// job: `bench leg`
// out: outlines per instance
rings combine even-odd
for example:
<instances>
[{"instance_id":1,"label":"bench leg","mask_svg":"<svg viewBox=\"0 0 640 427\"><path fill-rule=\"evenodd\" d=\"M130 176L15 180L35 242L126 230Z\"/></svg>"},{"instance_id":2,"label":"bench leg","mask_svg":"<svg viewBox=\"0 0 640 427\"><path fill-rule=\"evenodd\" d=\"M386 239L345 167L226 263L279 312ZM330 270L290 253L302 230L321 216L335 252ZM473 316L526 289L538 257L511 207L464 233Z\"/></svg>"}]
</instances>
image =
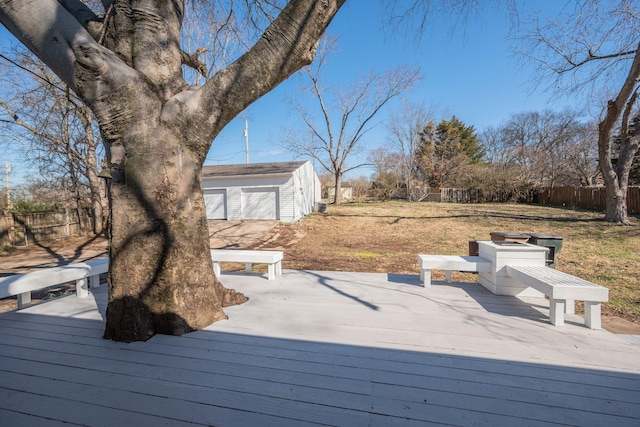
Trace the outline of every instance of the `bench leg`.
<instances>
[{"instance_id":1,"label":"bench leg","mask_svg":"<svg viewBox=\"0 0 640 427\"><path fill-rule=\"evenodd\" d=\"M557 300L551 299L549 303L549 316L551 324L555 326L563 326L564 322L565 300Z\"/></svg>"},{"instance_id":2,"label":"bench leg","mask_svg":"<svg viewBox=\"0 0 640 427\"><path fill-rule=\"evenodd\" d=\"M81 279L76 280L76 294L78 298L83 298L87 296L88 296L88 285L87 279L86 277Z\"/></svg>"},{"instance_id":3,"label":"bench leg","mask_svg":"<svg viewBox=\"0 0 640 427\"><path fill-rule=\"evenodd\" d=\"M584 304L585 322L585 326L586 326L592 329L601 329L601 306L600 302L593 302L585 301Z\"/></svg>"},{"instance_id":4,"label":"bench leg","mask_svg":"<svg viewBox=\"0 0 640 427\"><path fill-rule=\"evenodd\" d=\"M282 275L282 266L281 261L278 261L275 265L275 274L278 275Z\"/></svg>"},{"instance_id":5,"label":"bench leg","mask_svg":"<svg viewBox=\"0 0 640 427\"><path fill-rule=\"evenodd\" d=\"M221 273L220 270L220 263L215 261L213 263L213 267L214 273L217 278L219 278Z\"/></svg>"},{"instance_id":6,"label":"bench leg","mask_svg":"<svg viewBox=\"0 0 640 427\"><path fill-rule=\"evenodd\" d=\"M252 263L245 263L245 272L249 273L252 272Z\"/></svg>"},{"instance_id":7,"label":"bench leg","mask_svg":"<svg viewBox=\"0 0 640 427\"><path fill-rule=\"evenodd\" d=\"M446 283L452 283L452 271L450 270L445 270L445 279Z\"/></svg>"},{"instance_id":8,"label":"bench leg","mask_svg":"<svg viewBox=\"0 0 640 427\"><path fill-rule=\"evenodd\" d=\"M431 270L426 269L422 269L421 272L421 280L423 284L424 287L431 287Z\"/></svg>"},{"instance_id":9,"label":"bench leg","mask_svg":"<svg viewBox=\"0 0 640 427\"><path fill-rule=\"evenodd\" d=\"M571 300L567 299L565 305L565 313L568 314L575 314L575 300Z\"/></svg>"},{"instance_id":10,"label":"bench leg","mask_svg":"<svg viewBox=\"0 0 640 427\"><path fill-rule=\"evenodd\" d=\"M275 278L275 266L273 263L269 263L271 264L268 264L268 280L274 280Z\"/></svg>"},{"instance_id":11,"label":"bench leg","mask_svg":"<svg viewBox=\"0 0 640 427\"><path fill-rule=\"evenodd\" d=\"M31 292L29 291L21 294L17 295L17 307L19 310L24 308L24 306L30 304L32 299L31 298Z\"/></svg>"},{"instance_id":12,"label":"bench leg","mask_svg":"<svg viewBox=\"0 0 640 427\"><path fill-rule=\"evenodd\" d=\"M100 287L100 275L98 274L96 275L94 275L89 278L89 288L91 289Z\"/></svg>"}]
</instances>

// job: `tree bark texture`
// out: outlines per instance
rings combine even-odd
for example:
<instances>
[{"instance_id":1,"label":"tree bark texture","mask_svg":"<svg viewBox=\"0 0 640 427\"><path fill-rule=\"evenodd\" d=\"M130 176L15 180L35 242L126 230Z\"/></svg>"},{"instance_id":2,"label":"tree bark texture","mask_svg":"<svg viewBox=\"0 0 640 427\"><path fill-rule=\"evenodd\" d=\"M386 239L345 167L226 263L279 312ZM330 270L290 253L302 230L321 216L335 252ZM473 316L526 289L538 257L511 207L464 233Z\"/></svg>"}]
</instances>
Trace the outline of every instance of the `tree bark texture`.
<instances>
[{"instance_id":1,"label":"tree bark texture","mask_svg":"<svg viewBox=\"0 0 640 427\"><path fill-rule=\"evenodd\" d=\"M606 200L605 221L628 225L627 202L628 179L635 154L638 150L638 146L640 138L640 130L630 125L631 112L637 99L638 83L640 79L640 43L636 50L632 64L624 83L615 99L608 102L604 119L599 123L598 136L599 162L605 183L607 195ZM615 167L612 162L612 148L611 143L613 130L616 124L620 124L620 147L618 159Z\"/></svg>"},{"instance_id":2,"label":"tree bark texture","mask_svg":"<svg viewBox=\"0 0 640 427\"><path fill-rule=\"evenodd\" d=\"M244 301L244 297L222 287L214 276L209 251L209 239L201 180L201 168L213 140L225 125L252 103L313 59L317 42L344 0L291 0L256 43L235 62L212 77L202 86L188 86L183 79L179 41L184 2L179 0L118 0L102 3L107 5L104 21L78 0L0 0L0 21L75 91L92 110L99 123L113 178L109 184L110 216L110 246L109 295L105 337L120 341L146 340L157 333L178 335L203 328L224 317L223 304Z\"/></svg>"}]
</instances>

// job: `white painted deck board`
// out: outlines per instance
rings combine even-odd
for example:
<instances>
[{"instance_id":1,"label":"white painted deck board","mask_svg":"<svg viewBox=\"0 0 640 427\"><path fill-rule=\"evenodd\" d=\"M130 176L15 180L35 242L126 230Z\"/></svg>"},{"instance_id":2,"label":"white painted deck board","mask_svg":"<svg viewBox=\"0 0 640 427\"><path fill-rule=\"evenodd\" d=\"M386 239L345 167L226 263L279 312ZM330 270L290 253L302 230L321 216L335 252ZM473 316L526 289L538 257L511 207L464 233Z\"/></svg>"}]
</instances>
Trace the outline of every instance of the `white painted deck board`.
<instances>
[{"instance_id":1,"label":"white painted deck board","mask_svg":"<svg viewBox=\"0 0 640 427\"><path fill-rule=\"evenodd\" d=\"M545 321L547 301L494 296L475 283L457 283L421 288L417 276L351 273L287 271L270 283L244 274L222 274L222 283L249 295L249 303L227 309L230 319L182 337L157 336L145 343L121 344L101 339L107 287L93 289L88 299L64 298L0 316L0 424L5 425L44 425L60 423L102 425L125 419L120 425L211 425L432 425L637 425L640 421L640 348L610 333L583 328L579 318L559 329Z\"/></svg>"},{"instance_id":2,"label":"white painted deck board","mask_svg":"<svg viewBox=\"0 0 640 427\"><path fill-rule=\"evenodd\" d=\"M41 417L28 414L24 414L11 410L0 409L0 419L6 426L18 426L41 427L67 427L80 424L72 424L50 419L45 417Z\"/></svg>"}]
</instances>

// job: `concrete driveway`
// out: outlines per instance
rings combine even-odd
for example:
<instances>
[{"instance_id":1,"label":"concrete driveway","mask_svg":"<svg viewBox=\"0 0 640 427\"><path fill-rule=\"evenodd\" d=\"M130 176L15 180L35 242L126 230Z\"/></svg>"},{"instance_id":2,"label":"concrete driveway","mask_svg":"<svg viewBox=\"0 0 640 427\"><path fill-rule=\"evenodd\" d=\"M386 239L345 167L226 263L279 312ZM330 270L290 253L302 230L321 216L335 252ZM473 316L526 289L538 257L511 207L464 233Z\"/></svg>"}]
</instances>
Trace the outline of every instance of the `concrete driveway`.
<instances>
[{"instance_id":1,"label":"concrete driveway","mask_svg":"<svg viewBox=\"0 0 640 427\"><path fill-rule=\"evenodd\" d=\"M270 237L274 228L278 223L278 221L259 220L249 221L208 220L210 243L210 248L215 249L241 249L246 248L258 242L264 241Z\"/></svg>"}]
</instances>

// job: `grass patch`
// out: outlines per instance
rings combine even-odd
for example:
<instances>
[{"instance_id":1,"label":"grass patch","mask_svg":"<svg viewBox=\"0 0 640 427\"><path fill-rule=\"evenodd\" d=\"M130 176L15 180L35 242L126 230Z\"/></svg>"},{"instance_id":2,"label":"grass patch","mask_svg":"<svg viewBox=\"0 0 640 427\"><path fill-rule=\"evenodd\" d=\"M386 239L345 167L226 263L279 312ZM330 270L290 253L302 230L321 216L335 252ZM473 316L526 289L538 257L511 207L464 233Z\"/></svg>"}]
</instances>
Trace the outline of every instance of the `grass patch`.
<instances>
[{"instance_id":1,"label":"grass patch","mask_svg":"<svg viewBox=\"0 0 640 427\"><path fill-rule=\"evenodd\" d=\"M377 258L383 256L383 255L378 253L367 251L359 251L357 252L353 252L349 254L352 256L362 259L368 259Z\"/></svg>"}]
</instances>

